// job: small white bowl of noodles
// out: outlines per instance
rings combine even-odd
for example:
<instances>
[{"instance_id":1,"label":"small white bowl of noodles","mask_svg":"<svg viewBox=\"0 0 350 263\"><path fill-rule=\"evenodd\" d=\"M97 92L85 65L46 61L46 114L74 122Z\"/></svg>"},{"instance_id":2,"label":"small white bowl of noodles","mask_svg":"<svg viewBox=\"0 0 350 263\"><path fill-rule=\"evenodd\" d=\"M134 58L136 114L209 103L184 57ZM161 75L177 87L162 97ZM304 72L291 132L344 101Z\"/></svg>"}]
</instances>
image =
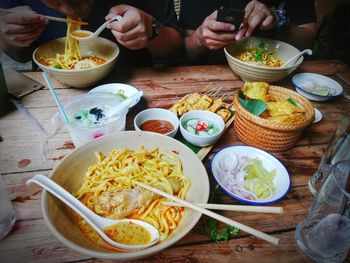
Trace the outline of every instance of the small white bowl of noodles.
<instances>
[{"instance_id":1,"label":"small white bowl of noodles","mask_svg":"<svg viewBox=\"0 0 350 263\"><path fill-rule=\"evenodd\" d=\"M112 41L100 37L84 42L79 42L79 50L82 59L90 58L98 62L91 65L89 61L79 62L80 66L79 69L71 68L73 69L66 69L57 63L50 64L49 61L56 57L57 53L61 55L65 53L65 47L66 37L61 38L50 41L38 47L33 54L33 60L42 70L47 72L54 78L62 83L72 87L79 88L89 87L105 77L113 68L119 54L119 47ZM104 63L98 64L104 61Z\"/></svg>"},{"instance_id":2,"label":"small white bowl of noodles","mask_svg":"<svg viewBox=\"0 0 350 263\"><path fill-rule=\"evenodd\" d=\"M194 203L207 203L209 195L209 184L208 175L204 166L193 151L180 142L170 137L148 132L124 131L108 135L88 143L76 149L64 158L51 172L49 177L68 191L74 194L84 203L89 200L95 205L96 200L100 200L92 209L105 216L111 216L108 209L109 199L103 193L107 190L115 190L118 194L128 193L130 197L135 193L136 187L131 188L133 180L139 180L174 194ZM183 215L173 221L166 218L163 222L174 222L176 227L167 234L161 230L161 240L153 246L143 250L122 252L97 243L97 237L88 235L91 240L85 235L81 229L88 231L72 210L56 198L44 190L42 194L42 200L41 205L44 219L52 233L66 246L91 257L119 260L131 260L147 257L172 245L186 235L197 223L202 214L186 208L171 207L171 213L166 216ZM160 211L146 204L143 210L133 210L133 217L142 216L151 223L158 222L159 218L151 216ZM144 194L142 200L150 201L154 204L160 204L159 196L148 197ZM144 173L145 166L150 171L156 167L163 167L162 173L155 172L153 177L151 172ZM129 209L133 203L127 197L128 205L121 202L121 208ZM115 161L113 166L108 156L115 149L119 149L112 153L111 158ZM90 193L94 193L99 190L100 195L95 199ZM85 179L89 167L90 179ZM84 187L84 179L89 181L85 185L90 187ZM113 208L113 211L125 211L125 209L118 210ZM136 166L127 166L127 164L136 164ZM149 211L149 215L141 211ZM156 156L162 156L159 160ZM93 179L94 183L89 184ZM115 176L112 180L111 175Z\"/></svg>"},{"instance_id":3,"label":"small white bowl of noodles","mask_svg":"<svg viewBox=\"0 0 350 263\"><path fill-rule=\"evenodd\" d=\"M298 49L289 44L278 40L255 37L248 37L227 46L224 50L229 66L243 81L250 82L261 81L271 83L282 79L286 77L298 67L303 62L303 57L300 57L296 63L284 68L282 67L284 62L300 52Z\"/></svg>"}]
</instances>

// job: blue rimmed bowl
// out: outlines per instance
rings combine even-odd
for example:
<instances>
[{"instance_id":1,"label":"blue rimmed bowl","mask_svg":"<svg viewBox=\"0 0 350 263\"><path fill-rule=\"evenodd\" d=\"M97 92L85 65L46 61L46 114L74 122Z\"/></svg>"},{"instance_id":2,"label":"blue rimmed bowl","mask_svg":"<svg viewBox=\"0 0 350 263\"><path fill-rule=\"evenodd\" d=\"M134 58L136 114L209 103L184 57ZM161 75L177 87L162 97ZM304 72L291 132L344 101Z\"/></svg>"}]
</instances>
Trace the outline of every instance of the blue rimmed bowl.
<instances>
[{"instance_id":1,"label":"blue rimmed bowl","mask_svg":"<svg viewBox=\"0 0 350 263\"><path fill-rule=\"evenodd\" d=\"M293 76L292 82L295 87L297 92L305 97L310 100L315 101L325 101L338 96L343 93L343 88L339 83L332 79L328 77L319 74L311 73L300 73ZM318 90L312 86L317 85L319 89L329 89L329 95L321 95L311 91L314 89Z\"/></svg>"},{"instance_id":2,"label":"blue rimmed bowl","mask_svg":"<svg viewBox=\"0 0 350 263\"><path fill-rule=\"evenodd\" d=\"M225 192L232 197L240 201L248 204L257 205L271 204L276 202L284 198L288 192L291 186L291 182L289 173L285 167L277 158L270 154L260 149L254 147L246 146L230 146L222 149L217 152L214 156L211 162L210 168L213 176L216 181ZM263 166L267 171L276 170L276 174L273 180L275 188L273 194L265 199L261 200L256 200L248 199L242 195L235 191L226 183L228 175L223 174L220 165L226 158L230 158L231 156L235 156L241 158L245 156L251 158L257 158L261 160Z\"/></svg>"}]
</instances>

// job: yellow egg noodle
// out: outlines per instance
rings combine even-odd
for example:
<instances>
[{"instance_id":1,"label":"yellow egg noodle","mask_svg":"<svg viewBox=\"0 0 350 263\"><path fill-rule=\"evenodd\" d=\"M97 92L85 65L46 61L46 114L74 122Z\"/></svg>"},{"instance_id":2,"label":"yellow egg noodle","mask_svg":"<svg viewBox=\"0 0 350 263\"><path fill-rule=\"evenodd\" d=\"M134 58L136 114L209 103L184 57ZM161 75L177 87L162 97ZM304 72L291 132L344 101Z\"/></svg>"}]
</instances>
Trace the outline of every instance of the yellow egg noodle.
<instances>
[{"instance_id":1,"label":"yellow egg noodle","mask_svg":"<svg viewBox=\"0 0 350 263\"><path fill-rule=\"evenodd\" d=\"M272 67L279 67L283 64L282 60L277 57L274 51L263 51L256 47L252 47L254 48L249 48L239 52L236 56L239 60L246 62L251 62L262 65Z\"/></svg>"},{"instance_id":2,"label":"yellow egg noodle","mask_svg":"<svg viewBox=\"0 0 350 263\"><path fill-rule=\"evenodd\" d=\"M140 147L138 151L134 151L126 149L113 149L109 155L105 156L99 152L96 153L98 164L89 167L82 185L74 194L80 200L89 208L96 213L107 218L119 219L124 217L143 220L155 226L160 231L160 241L166 239L171 232L177 227L184 213L184 208L163 205L164 198L141 188L135 185L135 181L140 181L183 199L185 199L187 193L190 186L190 180L183 174L181 160L171 153L161 151L157 148L147 151L144 147ZM91 234L92 229L88 227L86 222L81 218L79 221L81 230L91 239L95 239L99 236L95 233ZM96 243L103 244L102 240L92 240Z\"/></svg>"},{"instance_id":3,"label":"yellow egg noodle","mask_svg":"<svg viewBox=\"0 0 350 263\"><path fill-rule=\"evenodd\" d=\"M100 57L93 55L86 57L82 57L80 53L79 46L79 41L72 37L70 33L81 29L80 24L74 22L68 18L67 21L67 31L66 36L65 49L64 54L59 54L57 53L55 57L47 58L40 58L43 63L48 66L59 69L69 69L67 70L76 69L84 69L96 66L101 64L105 64L106 60ZM82 21L79 17L78 21Z\"/></svg>"},{"instance_id":4,"label":"yellow egg noodle","mask_svg":"<svg viewBox=\"0 0 350 263\"><path fill-rule=\"evenodd\" d=\"M68 18L67 23L67 29L65 46L65 50L64 54L56 54L56 57L50 58L42 58L47 65L49 66L53 66L57 68L68 69L73 69L76 63L81 60L81 57L79 47L79 43L75 38L71 37L70 33L72 32L80 29L80 24L72 22L72 20Z\"/></svg>"}]
</instances>

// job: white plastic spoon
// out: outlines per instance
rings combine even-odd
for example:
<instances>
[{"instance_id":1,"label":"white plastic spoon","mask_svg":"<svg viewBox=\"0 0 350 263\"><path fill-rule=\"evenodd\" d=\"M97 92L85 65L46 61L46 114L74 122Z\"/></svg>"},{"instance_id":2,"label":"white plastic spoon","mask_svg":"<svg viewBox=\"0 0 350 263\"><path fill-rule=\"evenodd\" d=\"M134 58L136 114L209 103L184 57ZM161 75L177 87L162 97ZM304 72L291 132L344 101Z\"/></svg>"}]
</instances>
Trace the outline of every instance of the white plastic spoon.
<instances>
[{"instance_id":1,"label":"white plastic spoon","mask_svg":"<svg viewBox=\"0 0 350 263\"><path fill-rule=\"evenodd\" d=\"M302 51L294 56L284 63L281 67L284 68L290 66L291 63L298 60L301 56L305 54L305 53L309 55L312 55L312 50L308 49L306 49Z\"/></svg>"},{"instance_id":2,"label":"white plastic spoon","mask_svg":"<svg viewBox=\"0 0 350 263\"><path fill-rule=\"evenodd\" d=\"M159 233L157 229L151 225L145 222L140 220L128 219L124 219L116 220L104 218L96 214L88 208L72 195L59 185L47 177L43 175L37 174L27 181L26 184L36 183L55 196L70 207L91 225L98 233L104 240L113 246L126 250L137 250L146 248L153 245L158 242L159 238ZM150 234L151 238L147 244L137 245L128 245L116 242L110 238L105 234L103 230L108 227L121 222L126 222L135 224L140 226L146 229Z\"/></svg>"},{"instance_id":3,"label":"white plastic spoon","mask_svg":"<svg viewBox=\"0 0 350 263\"><path fill-rule=\"evenodd\" d=\"M126 99L124 100L119 104L115 107L114 107L106 113L107 117L112 117L110 116L118 115L119 112L126 108L130 106L131 103L139 99L143 94L143 92L141 91L139 91L137 92Z\"/></svg>"},{"instance_id":4,"label":"white plastic spoon","mask_svg":"<svg viewBox=\"0 0 350 263\"><path fill-rule=\"evenodd\" d=\"M105 29L109 22L110 23L116 21L121 21L122 17L120 16L114 16L111 21L107 21L103 24L94 32L93 32L86 30L76 30L70 33L70 36L80 41L87 41L91 40L95 38Z\"/></svg>"}]
</instances>

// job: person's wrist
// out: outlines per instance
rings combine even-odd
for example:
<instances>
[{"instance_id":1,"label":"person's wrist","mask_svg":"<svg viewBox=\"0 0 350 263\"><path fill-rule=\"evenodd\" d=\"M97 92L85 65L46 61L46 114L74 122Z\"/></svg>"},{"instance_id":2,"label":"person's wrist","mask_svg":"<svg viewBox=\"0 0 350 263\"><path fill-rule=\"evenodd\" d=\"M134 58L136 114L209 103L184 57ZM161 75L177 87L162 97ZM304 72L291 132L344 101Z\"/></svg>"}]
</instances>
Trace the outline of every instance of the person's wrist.
<instances>
[{"instance_id":1,"label":"person's wrist","mask_svg":"<svg viewBox=\"0 0 350 263\"><path fill-rule=\"evenodd\" d=\"M281 29L285 28L289 26L289 19L286 13L286 10L282 7L278 7L280 8L272 8L270 9L274 17L275 21L275 28L280 29Z\"/></svg>"}]
</instances>

